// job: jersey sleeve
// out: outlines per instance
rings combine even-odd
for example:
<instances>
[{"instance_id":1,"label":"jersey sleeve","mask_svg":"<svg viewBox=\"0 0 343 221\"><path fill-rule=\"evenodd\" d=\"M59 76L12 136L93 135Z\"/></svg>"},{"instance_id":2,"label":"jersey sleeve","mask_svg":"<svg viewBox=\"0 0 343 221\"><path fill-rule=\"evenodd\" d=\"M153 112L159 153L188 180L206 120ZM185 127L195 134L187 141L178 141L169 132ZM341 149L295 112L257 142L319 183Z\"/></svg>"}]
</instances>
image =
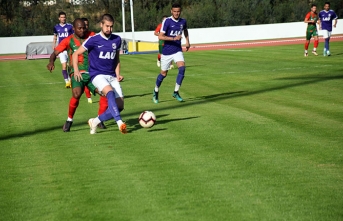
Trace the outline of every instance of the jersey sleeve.
<instances>
[{"instance_id":1,"label":"jersey sleeve","mask_svg":"<svg viewBox=\"0 0 343 221\"><path fill-rule=\"evenodd\" d=\"M168 23L168 20L170 19L166 19L162 22L160 32L165 33L166 33L169 21Z\"/></svg>"},{"instance_id":2,"label":"jersey sleeve","mask_svg":"<svg viewBox=\"0 0 343 221\"><path fill-rule=\"evenodd\" d=\"M81 45L85 48L83 49L90 50L92 48L93 38L93 36L90 36L89 38L85 40L85 42Z\"/></svg>"},{"instance_id":3,"label":"jersey sleeve","mask_svg":"<svg viewBox=\"0 0 343 221\"><path fill-rule=\"evenodd\" d=\"M160 24L156 27L155 32L159 33L161 29L162 24Z\"/></svg>"},{"instance_id":4,"label":"jersey sleeve","mask_svg":"<svg viewBox=\"0 0 343 221\"><path fill-rule=\"evenodd\" d=\"M311 16L311 14L312 13L308 12L305 17L305 19L309 20Z\"/></svg>"},{"instance_id":5,"label":"jersey sleeve","mask_svg":"<svg viewBox=\"0 0 343 221\"><path fill-rule=\"evenodd\" d=\"M55 48L56 51L61 52L62 52L68 49L70 42L71 36L70 36L66 38L61 41Z\"/></svg>"}]
</instances>

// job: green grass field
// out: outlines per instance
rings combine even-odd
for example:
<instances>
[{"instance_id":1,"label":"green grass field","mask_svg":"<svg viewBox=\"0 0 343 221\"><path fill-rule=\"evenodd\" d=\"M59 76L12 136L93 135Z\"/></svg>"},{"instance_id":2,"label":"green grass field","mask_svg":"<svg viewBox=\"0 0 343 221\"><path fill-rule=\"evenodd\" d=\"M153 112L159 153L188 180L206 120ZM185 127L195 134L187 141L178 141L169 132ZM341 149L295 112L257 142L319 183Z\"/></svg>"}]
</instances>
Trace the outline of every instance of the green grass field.
<instances>
[{"instance_id":1,"label":"green grass field","mask_svg":"<svg viewBox=\"0 0 343 221\"><path fill-rule=\"evenodd\" d=\"M151 99L153 87L159 70L156 66L156 54L121 56L122 73L125 77L122 87L125 95L125 109L121 115L128 125L129 133L122 135L113 121L106 122L108 130L98 130L98 134L90 135L87 120L97 115L99 97L93 97L94 104L88 104L84 95L81 100L70 133L63 133L62 127L66 119L71 91L65 88L60 70L60 62L56 61L56 70L51 74L46 69L48 59L0 62L1 79L0 151L0 220L150 220L331 220L343 220L343 42L331 42L332 57L315 56L303 57L303 45L296 45L190 52L184 53L187 64L186 75L180 93L185 100L182 104L172 98L177 70L171 70L160 90L160 104L154 104ZM157 116L157 124L151 129L140 128L137 118L143 110L152 110Z\"/></svg>"}]
</instances>

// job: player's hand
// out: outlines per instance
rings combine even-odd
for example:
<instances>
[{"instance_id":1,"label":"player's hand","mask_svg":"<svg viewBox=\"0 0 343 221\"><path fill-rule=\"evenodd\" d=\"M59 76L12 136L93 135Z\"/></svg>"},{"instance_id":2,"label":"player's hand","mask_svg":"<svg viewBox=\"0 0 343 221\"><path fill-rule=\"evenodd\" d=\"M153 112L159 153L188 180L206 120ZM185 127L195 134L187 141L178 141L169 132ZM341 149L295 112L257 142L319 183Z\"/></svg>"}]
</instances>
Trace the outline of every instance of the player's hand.
<instances>
[{"instance_id":1,"label":"player's hand","mask_svg":"<svg viewBox=\"0 0 343 221\"><path fill-rule=\"evenodd\" d=\"M54 63L50 63L47 65L47 68L50 72L51 74L54 69L55 68Z\"/></svg>"},{"instance_id":2,"label":"player's hand","mask_svg":"<svg viewBox=\"0 0 343 221\"><path fill-rule=\"evenodd\" d=\"M333 27L336 28L336 24L334 24Z\"/></svg>"},{"instance_id":3,"label":"player's hand","mask_svg":"<svg viewBox=\"0 0 343 221\"><path fill-rule=\"evenodd\" d=\"M186 50L187 52L190 48L190 44L188 42L186 45Z\"/></svg>"},{"instance_id":4,"label":"player's hand","mask_svg":"<svg viewBox=\"0 0 343 221\"><path fill-rule=\"evenodd\" d=\"M74 71L74 78L77 82L81 82L79 81L83 80L82 75L79 71Z\"/></svg>"},{"instance_id":5,"label":"player's hand","mask_svg":"<svg viewBox=\"0 0 343 221\"><path fill-rule=\"evenodd\" d=\"M178 36L174 37L174 40L181 40L182 36L180 35L176 35Z\"/></svg>"},{"instance_id":6,"label":"player's hand","mask_svg":"<svg viewBox=\"0 0 343 221\"><path fill-rule=\"evenodd\" d=\"M120 75L118 75L117 78L118 82L122 82L124 79L124 77Z\"/></svg>"}]
</instances>

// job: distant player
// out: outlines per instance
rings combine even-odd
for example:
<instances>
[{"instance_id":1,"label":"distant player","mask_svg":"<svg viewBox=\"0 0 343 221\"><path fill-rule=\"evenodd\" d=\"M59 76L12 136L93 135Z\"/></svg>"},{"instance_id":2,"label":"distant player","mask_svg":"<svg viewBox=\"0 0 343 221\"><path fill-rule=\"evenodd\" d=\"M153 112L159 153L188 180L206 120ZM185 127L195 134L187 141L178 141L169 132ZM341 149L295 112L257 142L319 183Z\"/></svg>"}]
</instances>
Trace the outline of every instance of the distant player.
<instances>
[{"instance_id":1,"label":"distant player","mask_svg":"<svg viewBox=\"0 0 343 221\"><path fill-rule=\"evenodd\" d=\"M304 22L308 24L306 34L305 52L304 56L307 57L308 55L308 49L312 35L314 39L314 47L312 51L313 54L317 56L318 55L316 51L317 48L319 43L317 27L318 17L316 10L317 10L317 6L314 4L312 4L311 7L311 11L306 14Z\"/></svg>"},{"instance_id":2,"label":"distant player","mask_svg":"<svg viewBox=\"0 0 343 221\"><path fill-rule=\"evenodd\" d=\"M69 36L69 35L73 34L73 27L70 23L66 23L66 13L64 12L60 12L59 15L59 19L60 23L55 25L53 29L54 36L53 39L53 50L55 47L57 42L58 44L62 42L62 40ZM62 65L62 74L66 84L65 87L70 89L71 85L70 79L67 72L67 62L68 56L66 51L65 51L59 55L60 61Z\"/></svg>"},{"instance_id":3,"label":"distant player","mask_svg":"<svg viewBox=\"0 0 343 221\"><path fill-rule=\"evenodd\" d=\"M183 100L180 95L179 92L180 87L184 78L185 70L185 63L182 50L181 41L182 33L184 34L186 42L186 50L188 51L190 47L188 29L186 19L180 18L181 12L181 5L176 3L172 4L171 12L172 16L167 18L163 21L159 37L160 40L164 40L164 45L161 58L161 71L156 80L155 88L153 91L153 103L159 103L158 97L159 89L164 79L167 75L171 62L173 61L177 64L178 68L178 74L176 79L176 83L173 95L178 101L182 102Z\"/></svg>"},{"instance_id":4,"label":"distant player","mask_svg":"<svg viewBox=\"0 0 343 221\"><path fill-rule=\"evenodd\" d=\"M62 128L64 132L69 132L73 122L73 117L79 104L80 97L83 93L85 86L89 87L94 95L97 91L94 85L90 81L90 77L88 73L89 66L88 63L88 52L79 55L76 59L79 71L82 75L82 81L79 82L75 80L73 76L74 70L72 66L72 55L82 44L89 36L95 34L93 33L86 32L85 22L80 18L76 18L73 23L74 34L70 35L66 38L57 46L52 54L51 54L49 63L46 68L51 72L54 68L54 62L57 56L66 50L69 57L70 67L71 82L72 88L72 98L70 99L69 106L68 116L67 120ZM99 111L102 107L102 109L107 108L107 103L103 108L100 104Z\"/></svg>"},{"instance_id":5,"label":"distant player","mask_svg":"<svg viewBox=\"0 0 343 221\"><path fill-rule=\"evenodd\" d=\"M93 84L101 93L107 97L109 107L104 113L97 117L89 119L90 133L95 135L97 126L102 121L106 121L113 118L116 122L121 133L127 133L126 124L121 120L120 111L124 109L124 96L119 82L124 78L120 74L120 63L119 54L121 46L121 37L112 33L114 20L111 14L104 14L101 19L100 28L101 26L101 32L91 37L84 42L73 55L74 76L79 82L84 77L80 74L77 62L77 57L82 54L88 51L89 61L89 73Z\"/></svg>"},{"instance_id":6,"label":"distant player","mask_svg":"<svg viewBox=\"0 0 343 221\"><path fill-rule=\"evenodd\" d=\"M330 56L331 54L329 48L329 43L331 35L332 29L332 27L336 28L338 16L336 14L333 10L330 10L330 4L329 2L325 2L324 6L324 10L320 11L319 16L319 28L322 30L323 34L323 38L325 39L325 43L323 55L326 56Z\"/></svg>"},{"instance_id":7,"label":"distant player","mask_svg":"<svg viewBox=\"0 0 343 221\"><path fill-rule=\"evenodd\" d=\"M159 52L157 58L157 66L160 67L161 63L161 56L164 44L164 40L159 40ZM162 25L162 23L159 23L154 32L155 37L156 36L159 36ZM162 18L162 22L169 16L164 15ZM175 68L174 67L171 63L169 69Z\"/></svg>"}]
</instances>

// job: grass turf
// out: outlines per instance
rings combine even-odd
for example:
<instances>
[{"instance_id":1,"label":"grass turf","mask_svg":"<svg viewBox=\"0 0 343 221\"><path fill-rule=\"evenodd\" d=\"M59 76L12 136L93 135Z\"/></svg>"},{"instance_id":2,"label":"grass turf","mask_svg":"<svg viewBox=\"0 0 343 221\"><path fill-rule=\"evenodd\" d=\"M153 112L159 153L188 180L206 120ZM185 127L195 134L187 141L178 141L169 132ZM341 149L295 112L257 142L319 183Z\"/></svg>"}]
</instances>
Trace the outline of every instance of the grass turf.
<instances>
[{"instance_id":1,"label":"grass turf","mask_svg":"<svg viewBox=\"0 0 343 221\"><path fill-rule=\"evenodd\" d=\"M66 119L71 91L64 88L59 62L56 60L56 70L51 74L46 70L47 60L36 60L0 62L1 79L0 154L0 215L2 220L333 220L343 220L343 136L342 60L343 42L332 42L332 57L311 56L304 58L302 52L303 45L294 45L240 49L190 52L184 53L187 64L186 76L180 92L186 102L179 103L172 96L177 70L171 70L160 88L160 104L152 103L151 96L158 70L155 63L156 55L121 56L122 72L126 80L121 84L125 95L125 109L121 115L128 124L129 134L121 135L114 122L106 122L108 130L98 130L98 134L90 136L87 120L97 115L99 97L93 97L94 104L88 104L85 96L81 98L70 133L62 133L62 126ZM157 124L151 129L140 128L137 119L143 110L151 110L157 115Z\"/></svg>"}]
</instances>

